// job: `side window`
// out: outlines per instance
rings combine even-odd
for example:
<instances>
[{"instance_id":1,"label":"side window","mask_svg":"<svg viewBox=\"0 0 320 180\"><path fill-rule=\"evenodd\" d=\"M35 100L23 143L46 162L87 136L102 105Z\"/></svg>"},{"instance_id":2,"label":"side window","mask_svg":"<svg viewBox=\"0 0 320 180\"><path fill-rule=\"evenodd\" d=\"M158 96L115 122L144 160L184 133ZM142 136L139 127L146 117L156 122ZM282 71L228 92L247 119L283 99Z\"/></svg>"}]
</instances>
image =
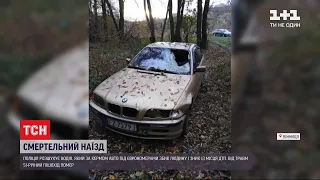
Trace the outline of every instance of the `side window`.
<instances>
[{"instance_id":1,"label":"side window","mask_svg":"<svg viewBox=\"0 0 320 180\"><path fill-rule=\"evenodd\" d=\"M201 49L198 47L196 47L195 52L195 67L199 66L200 63L202 59L203 55Z\"/></svg>"}]
</instances>

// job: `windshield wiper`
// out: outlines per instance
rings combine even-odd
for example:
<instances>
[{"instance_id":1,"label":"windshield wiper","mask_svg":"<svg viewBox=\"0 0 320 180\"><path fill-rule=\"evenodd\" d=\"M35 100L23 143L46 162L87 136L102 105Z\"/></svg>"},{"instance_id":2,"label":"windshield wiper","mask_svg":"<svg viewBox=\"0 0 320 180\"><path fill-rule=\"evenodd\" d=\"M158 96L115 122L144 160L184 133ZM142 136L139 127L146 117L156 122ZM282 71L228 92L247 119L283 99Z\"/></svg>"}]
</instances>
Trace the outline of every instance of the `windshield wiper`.
<instances>
[{"instance_id":1,"label":"windshield wiper","mask_svg":"<svg viewBox=\"0 0 320 180\"><path fill-rule=\"evenodd\" d=\"M160 69L152 67L150 68L148 68L148 70L158 72L164 73L177 74L177 73L170 71Z\"/></svg>"},{"instance_id":2,"label":"windshield wiper","mask_svg":"<svg viewBox=\"0 0 320 180\"><path fill-rule=\"evenodd\" d=\"M148 70L146 69L141 67L135 66L128 66L128 68L130 68L142 70Z\"/></svg>"}]
</instances>

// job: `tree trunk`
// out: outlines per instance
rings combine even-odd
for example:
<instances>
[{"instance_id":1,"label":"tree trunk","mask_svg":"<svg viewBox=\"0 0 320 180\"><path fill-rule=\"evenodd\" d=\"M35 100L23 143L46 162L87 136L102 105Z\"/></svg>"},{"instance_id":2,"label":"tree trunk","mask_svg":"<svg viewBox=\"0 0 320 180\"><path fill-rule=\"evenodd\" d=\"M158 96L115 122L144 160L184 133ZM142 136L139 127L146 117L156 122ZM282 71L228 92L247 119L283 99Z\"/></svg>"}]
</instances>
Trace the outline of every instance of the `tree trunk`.
<instances>
[{"instance_id":1,"label":"tree trunk","mask_svg":"<svg viewBox=\"0 0 320 180\"><path fill-rule=\"evenodd\" d=\"M149 17L150 24L150 28L151 34L150 41L151 43L155 42L155 31L154 22L152 14L152 10L150 0L147 0L149 14L150 18Z\"/></svg>"},{"instance_id":2,"label":"tree trunk","mask_svg":"<svg viewBox=\"0 0 320 180\"><path fill-rule=\"evenodd\" d=\"M201 46L201 32L202 34L201 30L202 25L201 27L201 25L202 21L201 23L202 19L202 0L198 0L197 9L197 45L200 46Z\"/></svg>"},{"instance_id":3,"label":"tree trunk","mask_svg":"<svg viewBox=\"0 0 320 180\"><path fill-rule=\"evenodd\" d=\"M147 4L146 6L146 0L142 0L144 1L144 10L147 23L147 24L150 30L150 25L151 27L150 22L147 12L147 6L146 8Z\"/></svg>"},{"instance_id":4,"label":"tree trunk","mask_svg":"<svg viewBox=\"0 0 320 180\"><path fill-rule=\"evenodd\" d=\"M95 38L93 39L97 40L98 26L98 21L97 6L97 0L94 0L94 8L93 6L94 10L94 36Z\"/></svg>"},{"instance_id":5,"label":"tree trunk","mask_svg":"<svg viewBox=\"0 0 320 180\"><path fill-rule=\"evenodd\" d=\"M170 28L171 41L173 42L174 40L174 24L172 12L172 0L169 0L168 5L169 3L169 14Z\"/></svg>"},{"instance_id":6,"label":"tree trunk","mask_svg":"<svg viewBox=\"0 0 320 180\"><path fill-rule=\"evenodd\" d=\"M89 0L89 17L91 15L92 11L92 0Z\"/></svg>"},{"instance_id":7,"label":"tree trunk","mask_svg":"<svg viewBox=\"0 0 320 180\"><path fill-rule=\"evenodd\" d=\"M112 19L116 29L116 31L119 31L119 27L116 20L115 16L114 16L111 4L109 1L110 0L106 0L106 3L109 9L110 15Z\"/></svg>"},{"instance_id":8,"label":"tree trunk","mask_svg":"<svg viewBox=\"0 0 320 180\"><path fill-rule=\"evenodd\" d=\"M119 24L120 38L122 39L124 35L124 0L119 0L119 13L120 15L119 20Z\"/></svg>"},{"instance_id":9,"label":"tree trunk","mask_svg":"<svg viewBox=\"0 0 320 180\"><path fill-rule=\"evenodd\" d=\"M166 25L167 18L169 13L169 1L168 4L166 14L164 21L164 22L161 35L161 41L163 41L164 33Z\"/></svg>"},{"instance_id":10,"label":"tree trunk","mask_svg":"<svg viewBox=\"0 0 320 180\"><path fill-rule=\"evenodd\" d=\"M182 41L181 36L181 26L183 19L183 13L185 0L178 0L177 18L177 22L175 32L175 36L174 38L176 42L180 42Z\"/></svg>"},{"instance_id":11,"label":"tree trunk","mask_svg":"<svg viewBox=\"0 0 320 180\"><path fill-rule=\"evenodd\" d=\"M188 43L189 41L189 34L188 32L185 36L185 42Z\"/></svg>"},{"instance_id":12,"label":"tree trunk","mask_svg":"<svg viewBox=\"0 0 320 180\"><path fill-rule=\"evenodd\" d=\"M102 11L103 19L104 32L107 36L107 19L106 4L106 0L101 0Z\"/></svg>"},{"instance_id":13,"label":"tree trunk","mask_svg":"<svg viewBox=\"0 0 320 180\"><path fill-rule=\"evenodd\" d=\"M203 12L202 27L202 34L201 47L202 49L206 49L207 47L207 16L209 9L210 0L205 0L205 3Z\"/></svg>"}]
</instances>

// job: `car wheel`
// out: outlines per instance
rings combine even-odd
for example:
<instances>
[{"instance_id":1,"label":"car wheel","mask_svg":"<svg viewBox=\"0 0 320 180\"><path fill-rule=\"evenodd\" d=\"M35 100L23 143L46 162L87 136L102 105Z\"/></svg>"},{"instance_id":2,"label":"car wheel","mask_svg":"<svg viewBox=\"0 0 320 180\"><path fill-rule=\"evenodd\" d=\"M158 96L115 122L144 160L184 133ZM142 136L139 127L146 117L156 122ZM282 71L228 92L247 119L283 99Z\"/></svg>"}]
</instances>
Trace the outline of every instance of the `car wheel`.
<instances>
[{"instance_id":1,"label":"car wheel","mask_svg":"<svg viewBox=\"0 0 320 180\"><path fill-rule=\"evenodd\" d=\"M189 120L191 109L192 109L190 105L189 111L186 116L186 117L184 121L183 128L181 136L185 136L189 131Z\"/></svg>"},{"instance_id":2,"label":"car wheel","mask_svg":"<svg viewBox=\"0 0 320 180\"><path fill-rule=\"evenodd\" d=\"M184 121L182 133L181 135L184 136L188 133L189 129L189 114L188 114L185 119Z\"/></svg>"}]
</instances>

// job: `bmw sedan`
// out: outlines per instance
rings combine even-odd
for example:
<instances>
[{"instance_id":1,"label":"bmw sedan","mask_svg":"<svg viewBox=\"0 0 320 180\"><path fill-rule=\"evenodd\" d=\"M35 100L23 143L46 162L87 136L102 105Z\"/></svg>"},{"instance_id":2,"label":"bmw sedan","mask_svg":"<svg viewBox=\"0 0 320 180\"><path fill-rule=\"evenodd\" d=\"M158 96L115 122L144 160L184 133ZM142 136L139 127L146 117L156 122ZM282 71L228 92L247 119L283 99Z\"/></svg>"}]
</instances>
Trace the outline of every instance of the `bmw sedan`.
<instances>
[{"instance_id":1,"label":"bmw sedan","mask_svg":"<svg viewBox=\"0 0 320 180\"><path fill-rule=\"evenodd\" d=\"M203 65L204 57L200 48L196 44L163 42L156 42L145 47L132 59L127 59L128 66L111 76L96 87L92 94L90 102L90 112L100 119L106 128L117 133L129 136L146 139L174 139L179 137L188 133L189 113L201 86L206 67Z\"/></svg>"}]
</instances>

